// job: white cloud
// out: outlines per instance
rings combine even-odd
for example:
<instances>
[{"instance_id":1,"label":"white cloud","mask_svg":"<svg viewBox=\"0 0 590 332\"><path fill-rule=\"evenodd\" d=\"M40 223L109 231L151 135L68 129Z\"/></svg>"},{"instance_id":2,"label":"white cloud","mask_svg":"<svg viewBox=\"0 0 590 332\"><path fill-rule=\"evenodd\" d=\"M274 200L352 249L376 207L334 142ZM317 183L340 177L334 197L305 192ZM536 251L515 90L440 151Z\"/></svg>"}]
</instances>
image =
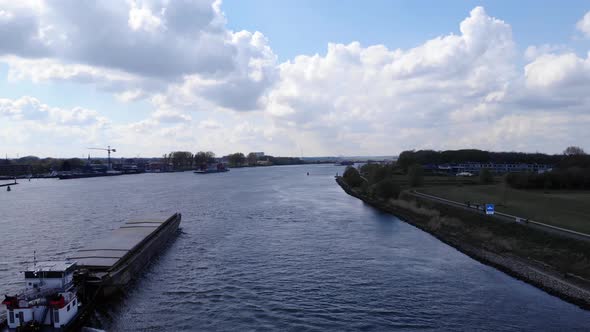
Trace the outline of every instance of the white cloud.
<instances>
[{"instance_id":1,"label":"white cloud","mask_svg":"<svg viewBox=\"0 0 590 332\"><path fill-rule=\"evenodd\" d=\"M235 55L239 52L239 46L233 41L231 33L225 29L223 15L215 2L205 0L183 1L171 1L165 0L114 2L83 2L75 0L61 0L24 4L13 10L5 3L0 4L3 14L2 24L0 31L9 31L7 35L1 35L3 42L0 48L0 54L16 55L24 57L36 57L42 54L69 63L76 63L118 70L141 76L167 79L178 78L188 74L197 74L210 77L230 73L236 69Z\"/></svg>"},{"instance_id":2,"label":"white cloud","mask_svg":"<svg viewBox=\"0 0 590 332\"><path fill-rule=\"evenodd\" d=\"M46 44L43 38L42 32L47 30L47 27L38 19L43 11L43 4L38 1L20 1L0 0L0 41L0 55L7 52L18 55L37 56L47 53Z\"/></svg>"},{"instance_id":3,"label":"white cloud","mask_svg":"<svg viewBox=\"0 0 590 332\"><path fill-rule=\"evenodd\" d=\"M238 50L235 57L236 63L236 70L227 75L212 77L206 77L197 74L185 76L181 83L170 85L166 92L155 97L154 102L157 107L178 108L200 111L209 110L219 107L239 111L257 110L264 107L264 98L265 94L278 78L278 71L276 67L276 57L269 46L266 38L259 32L252 33L247 31L231 33L232 43L236 45Z\"/></svg>"},{"instance_id":4,"label":"white cloud","mask_svg":"<svg viewBox=\"0 0 590 332\"><path fill-rule=\"evenodd\" d=\"M14 120L21 121L33 121L43 123L47 125L83 126L98 125L103 126L107 125L110 121L103 117L97 112L79 107L75 107L70 109L66 109L51 107L43 103L34 97L25 96L18 99L8 99L0 98L0 116Z\"/></svg>"},{"instance_id":5,"label":"white cloud","mask_svg":"<svg viewBox=\"0 0 590 332\"><path fill-rule=\"evenodd\" d=\"M198 128L201 129L218 129L224 127L219 122L213 119L207 119L199 122Z\"/></svg>"},{"instance_id":6,"label":"white cloud","mask_svg":"<svg viewBox=\"0 0 590 332\"><path fill-rule=\"evenodd\" d=\"M110 135L111 121L93 110L77 107L67 109L50 106L33 97L26 96L16 99L0 98L0 132L2 132L2 142L6 143L3 147L7 153L36 153L43 156L72 156L73 151L77 152L82 151L87 144L102 144Z\"/></svg>"},{"instance_id":7,"label":"white cloud","mask_svg":"<svg viewBox=\"0 0 590 332\"><path fill-rule=\"evenodd\" d=\"M590 38L590 11L588 11L581 20L577 22L576 27L579 31L583 33L586 37Z\"/></svg>"},{"instance_id":8,"label":"white cloud","mask_svg":"<svg viewBox=\"0 0 590 332\"><path fill-rule=\"evenodd\" d=\"M131 29L135 31L140 30L144 30L148 32L154 32L161 28L164 28L161 16L154 15L151 9L145 4L139 4L134 0L131 4L131 8L129 12L128 24Z\"/></svg>"},{"instance_id":9,"label":"white cloud","mask_svg":"<svg viewBox=\"0 0 590 332\"><path fill-rule=\"evenodd\" d=\"M569 50L565 45L561 45L543 44L544 45L537 46L533 45L526 48L524 55L525 60L530 61L534 60L539 57L543 55L551 54L556 53L563 53Z\"/></svg>"},{"instance_id":10,"label":"white cloud","mask_svg":"<svg viewBox=\"0 0 590 332\"><path fill-rule=\"evenodd\" d=\"M0 21L0 61L9 64L9 78L13 80L29 80L36 83L46 81L71 81L77 83L94 84L104 90L113 92L120 101L128 102L160 94L176 106L185 105L189 107L202 106L203 102L216 104L224 108L236 110L261 109L261 97L276 79L276 58L262 33L245 31L233 32L225 29L225 20L218 1L207 0L175 1L162 0L88 3L72 0L25 2L16 10L0 2L2 13ZM2 37L2 31L10 31L10 36Z\"/></svg>"},{"instance_id":11,"label":"white cloud","mask_svg":"<svg viewBox=\"0 0 590 332\"><path fill-rule=\"evenodd\" d=\"M523 54L517 54L510 24L488 15L482 7L475 7L458 26L458 31L427 40L411 49L391 49L383 45L363 46L358 41L345 44L329 43L325 54L301 55L280 64L265 36L261 32L228 31L219 1L173 1L157 0L89 3L67 0L30 4L21 8L37 8L28 12L0 5L0 28L14 29L20 37L0 46L1 61L9 65L9 81L54 82L65 81L92 85L112 93L119 101L131 103L144 98L154 107L152 113L141 121L113 124L95 111L79 108L63 109L48 106L29 96L16 100L0 99L0 116L19 127L46 134L59 127L59 135L83 136L85 127L94 139L106 134L119 146L138 149L152 155L179 149L195 150L213 150L221 154L238 151L263 150L271 153L298 155L368 154L395 154L404 149L423 148L437 149L475 147L497 150L560 151L568 144L590 144L590 138L585 129L590 123L587 112L590 106L590 54L582 58L564 45L547 44L528 47L524 53L526 65L519 66Z\"/></svg>"},{"instance_id":12,"label":"white cloud","mask_svg":"<svg viewBox=\"0 0 590 332\"><path fill-rule=\"evenodd\" d=\"M525 74L527 85L531 87L546 88L575 88L590 84L590 55L585 59L579 57L573 53L560 54L562 55L549 54L543 55L537 58L533 61L525 66Z\"/></svg>"},{"instance_id":13,"label":"white cloud","mask_svg":"<svg viewBox=\"0 0 590 332\"><path fill-rule=\"evenodd\" d=\"M152 116L154 119L161 123L170 123L189 122L192 120L191 116L180 112L169 110L159 110L155 112L154 112Z\"/></svg>"},{"instance_id":14,"label":"white cloud","mask_svg":"<svg viewBox=\"0 0 590 332\"><path fill-rule=\"evenodd\" d=\"M510 26L503 21L489 17L482 8L476 7L460 25L461 35L452 34L435 38L409 50L390 50L381 45L362 47L359 43L341 44L330 44L326 55L301 56L280 65L280 80L269 93L267 110L278 127L294 127L323 144L311 144L306 149L318 154L335 153L381 153L386 146L394 151L425 141L409 134L433 136L439 133L438 126L452 126L456 119L450 115L460 111L459 119L498 116L493 106L504 99L507 87L518 74L514 63L515 49ZM341 143L347 141L363 141L358 143Z\"/></svg>"},{"instance_id":15,"label":"white cloud","mask_svg":"<svg viewBox=\"0 0 590 332\"><path fill-rule=\"evenodd\" d=\"M45 58L30 59L12 56L2 56L0 60L9 65L8 75L8 79L12 81L30 80L35 83L48 82L69 81L77 83L92 83L101 86L109 86L113 87L117 86L122 88L138 83L139 77L122 71L105 69L81 64L65 64L53 59Z\"/></svg>"}]
</instances>

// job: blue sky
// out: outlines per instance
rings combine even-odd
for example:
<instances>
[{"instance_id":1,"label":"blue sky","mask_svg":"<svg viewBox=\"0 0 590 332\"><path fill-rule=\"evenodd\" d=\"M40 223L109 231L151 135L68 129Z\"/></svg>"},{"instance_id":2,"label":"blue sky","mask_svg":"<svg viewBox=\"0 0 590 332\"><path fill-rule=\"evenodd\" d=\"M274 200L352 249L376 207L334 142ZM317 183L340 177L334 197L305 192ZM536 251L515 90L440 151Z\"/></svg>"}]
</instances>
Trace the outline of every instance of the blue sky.
<instances>
[{"instance_id":1,"label":"blue sky","mask_svg":"<svg viewBox=\"0 0 590 332\"><path fill-rule=\"evenodd\" d=\"M339 1L335 0L317 1L311 0L291 1L254 0L249 1L229 0L224 2L223 9L228 19L228 27L234 30L262 31L269 39L272 47L283 62L301 54L325 53L327 42L344 43L358 41L365 46L383 44L392 49L414 47L429 39L449 33L458 33L458 24L475 6L483 6L489 14L510 23L513 29L514 37L520 48L525 48L530 45L569 43L579 51L586 53L588 46L588 40L573 40L576 33L575 24L590 7L590 1L536 1L532 0L512 1L508 0L490 1L402 1L390 0L360 1Z\"/></svg>"},{"instance_id":2,"label":"blue sky","mask_svg":"<svg viewBox=\"0 0 590 332\"><path fill-rule=\"evenodd\" d=\"M175 150L212 150L221 155L233 152L265 151L276 155L340 155L392 155L407 149L445 149L472 148L558 153L570 144L590 147L590 135L585 129L590 123L590 57L590 2L584 1L281 1L196 0L192 1L135 0L123 2L71 3L31 0L19 2L0 0L0 151L9 155L74 156L86 154L86 145L116 145L123 155L155 156Z\"/></svg>"}]
</instances>

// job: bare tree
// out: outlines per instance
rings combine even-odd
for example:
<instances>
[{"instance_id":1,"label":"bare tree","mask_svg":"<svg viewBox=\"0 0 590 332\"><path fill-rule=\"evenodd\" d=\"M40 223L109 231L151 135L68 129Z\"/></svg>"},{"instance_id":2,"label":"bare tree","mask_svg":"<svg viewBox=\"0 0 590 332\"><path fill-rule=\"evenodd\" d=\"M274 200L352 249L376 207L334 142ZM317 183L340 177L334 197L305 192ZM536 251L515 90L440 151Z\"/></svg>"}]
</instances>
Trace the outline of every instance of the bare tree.
<instances>
[{"instance_id":1,"label":"bare tree","mask_svg":"<svg viewBox=\"0 0 590 332\"><path fill-rule=\"evenodd\" d=\"M584 155L586 154L584 150L580 147L574 146L570 146L566 148L563 153L565 155Z\"/></svg>"}]
</instances>

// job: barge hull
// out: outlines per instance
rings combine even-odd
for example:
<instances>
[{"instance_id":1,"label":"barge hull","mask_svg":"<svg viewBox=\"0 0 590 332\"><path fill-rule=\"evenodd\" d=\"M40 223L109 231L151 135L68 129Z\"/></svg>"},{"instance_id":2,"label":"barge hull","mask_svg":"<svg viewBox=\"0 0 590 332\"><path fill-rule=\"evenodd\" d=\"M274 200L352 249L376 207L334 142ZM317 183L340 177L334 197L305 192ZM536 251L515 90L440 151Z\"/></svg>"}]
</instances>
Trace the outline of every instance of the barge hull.
<instances>
[{"instance_id":1,"label":"barge hull","mask_svg":"<svg viewBox=\"0 0 590 332\"><path fill-rule=\"evenodd\" d=\"M132 280L136 278L141 271L153 257L160 253L165 244L176 234L181 220L181 214L177 213L163 221L159 220L145 220L128 222L118 229L112 232L110 237L92 243L78 252L72 259L77 261L79 268L87 270L86 285L86 291L96 297L108 297L118 292Z\"/></svg>"}]
</instances>

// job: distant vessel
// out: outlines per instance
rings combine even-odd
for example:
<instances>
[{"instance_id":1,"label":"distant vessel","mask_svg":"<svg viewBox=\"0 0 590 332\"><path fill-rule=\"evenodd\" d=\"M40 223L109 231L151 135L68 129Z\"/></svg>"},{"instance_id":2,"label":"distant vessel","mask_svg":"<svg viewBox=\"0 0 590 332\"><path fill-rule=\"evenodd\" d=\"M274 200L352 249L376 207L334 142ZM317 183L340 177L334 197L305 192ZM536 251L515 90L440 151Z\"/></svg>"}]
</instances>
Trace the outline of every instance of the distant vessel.
<instances>
[{"instance_id":1,"label":"distant vessel","mask_svg":"<svg viewBox=\"0 0 590 332\"><path fill-rule=\"evenodd\" d=\"M6 307L5 311L6 325L10 329L37 331L47 330L52 331L64 331L71 327L80 313L81 304L77 296L77 288L74 283L74 273L76 269L76 264L72 262L55 261L38 263L24 272L25 286L23 291L13 296L6 295L2 302Z\"/></svg>"},{"instance_id":2,"label":"distant vessel","mask_svg":"<svg viewBox=\"0 0 590 332\"><path fill-rule=\"evenodd\" d=\"M354 165L354 161L342 160L344 161L341 161L337 163L336 164L336 165L341 166L349 166Z\"/></svg>"},{"instance_id":3,"label":"distant vessel","mask_svg":"<svg viewBox=\"0 0 590 332\"><path fill-rule=\"evenodd\" d=\"M122 175L125 173L118 171L108 171L108 172L86 173L64 173L57 175L60 180L70 179L87 178L97 177L114 176Z\"/></svg>"},{"instance_id":4,"label":"distant vessel","mask_svg":"<svg viewBox=\"0 0 590 332\"><path fill-rule=\"evenodd\" d=\"M199 174L206 174L213 173L228 172L229 170L223 163L220 163L216 164L202 165L199 170L194 171L194 173Z\"/></svg>"}]
</instances>

